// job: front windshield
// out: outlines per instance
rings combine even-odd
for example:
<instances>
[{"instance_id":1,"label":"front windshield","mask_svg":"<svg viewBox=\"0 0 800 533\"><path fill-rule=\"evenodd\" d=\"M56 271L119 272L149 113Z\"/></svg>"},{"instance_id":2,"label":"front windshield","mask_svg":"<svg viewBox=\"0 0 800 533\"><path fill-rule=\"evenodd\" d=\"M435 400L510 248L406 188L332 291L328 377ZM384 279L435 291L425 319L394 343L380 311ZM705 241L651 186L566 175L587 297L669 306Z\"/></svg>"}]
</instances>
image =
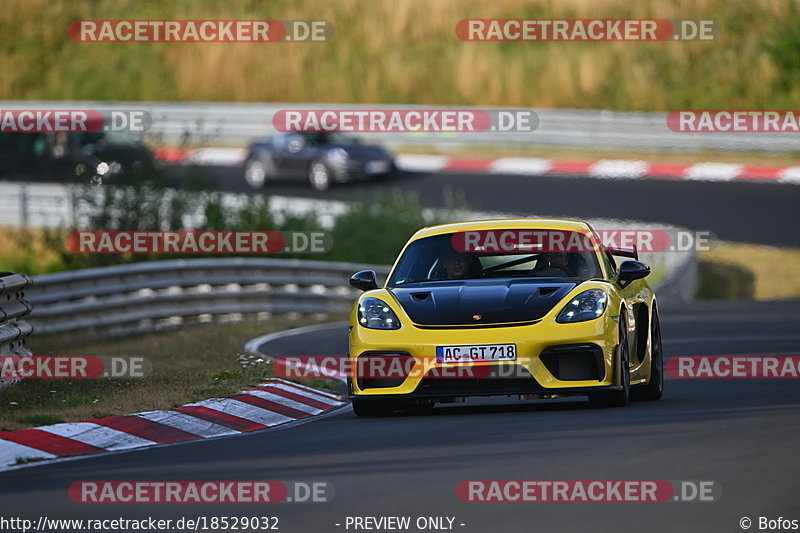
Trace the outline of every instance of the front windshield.
<instances>
[{"instance_id":1,"label":"front windshield","mask_svg":"<svg viewBox=\"0 0 800 533\"><path fill-rule=\"evenodd\" d=\"M444 234L417 240L409 245L403 253L388 283L389 287L432 281L499 278L517 278L522 277L545 278L576 278L584 280L603 276L594 251L588 251L508 252L467 252L456 250L453 245L453 234Z\"/></svg>"}]
</instances>

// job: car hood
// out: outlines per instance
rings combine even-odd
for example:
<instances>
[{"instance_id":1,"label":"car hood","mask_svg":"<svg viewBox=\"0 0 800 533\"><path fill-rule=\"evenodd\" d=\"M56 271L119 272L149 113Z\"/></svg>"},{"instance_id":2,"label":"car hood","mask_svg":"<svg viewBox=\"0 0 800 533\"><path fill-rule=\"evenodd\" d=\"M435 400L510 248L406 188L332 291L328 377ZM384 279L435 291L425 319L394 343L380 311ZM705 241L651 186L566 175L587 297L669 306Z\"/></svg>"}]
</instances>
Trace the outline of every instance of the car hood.
<instances>
[{"instance_id":1,"label":"car hood","mask_svg":"<svg viewBox=\"0 0 800 533\"><path fill-rule=\"evenodd\" d=\"M390 289L413 322L417 324L436 326L493 324L532 321L540 319L556 305L577 285L577 281L513 279L509 280L475 280L430 282L416 284L412 287L397 287Z\"/></svg>"}]
</instances>

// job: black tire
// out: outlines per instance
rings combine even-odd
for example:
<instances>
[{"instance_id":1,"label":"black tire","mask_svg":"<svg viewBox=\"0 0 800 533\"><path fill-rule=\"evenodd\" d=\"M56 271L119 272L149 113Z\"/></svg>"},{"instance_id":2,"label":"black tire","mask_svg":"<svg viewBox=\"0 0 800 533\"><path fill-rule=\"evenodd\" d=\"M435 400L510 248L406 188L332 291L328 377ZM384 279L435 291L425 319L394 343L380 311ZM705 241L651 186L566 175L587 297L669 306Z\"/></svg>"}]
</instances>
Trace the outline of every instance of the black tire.
<instances>
[{"instance_id":1,"label":"black tire","mask_svg":"<svg viewBox=\"0 0 800 533\"><path fill-rule=\"evenodd\" d=\"M636 400L653 401L661 399L663 395L664 373L664 364L660 326L657 310L658 309L654 308L651 323L651 372L649 382L645 385L634 387L632 390L632 398Z\"/></svg>"},{"instance_id":2,"label":"black tire","mask_svg":"<svg viewBox=\"0 0 800 533\"><path fill-rule=\"evenodd\" d=\"M362 417L382 417L391 415L394 409L394 405L392 401L388 400L366 400L354 398L352 401L353 410L356 415Z\"/></svg>"},{"instance_id":3,"label":"black tire","mask_svg":"<svg viewBox=\"0 0 800 533\"><path fill-rule=\"evenodd\" d=\"M308 176L311 187L319 191L324 191L330 188L332 180L331 170L328 167L323 161L315 160L309 165Z\"/></svg>"},{"instance_id":4,"label":"black tire","mask_svg":"<svg viewBox=\"0 0 800 533\"><path fill-rule=\"evenodd\" d=\"M251 188L255 190L259 190L263 188L268 180L272 177L273 172L272 171L271 164L256 158L251 158L246 161L244 166L243 173L244 179Z\"/></svg>"},{"instance_id":5,"label":"black tire","mask_svg":"<svg viewBox=\"0 0 800 533\"><path fill-rule=\"evenodd\" d=\"M391 180L399 177L400 172L394 161L392 161L389 169L386 173L376 176L378 178L384 180Z\"/></svg>"},{"instance_id":6,"label":"black tire","mask_svg":"<svg viewBox=\"0 0 800 533\"><path fill-rule=\"evenodd\" d=\"M629 349L627 339L627 329L625 313L620 313L619 331L620 341L618 345L615 358L622 387L618 390L602 391L593 392L589 394L589 401L592 406L601 408L610 407L621 407L625 406L629 403L631 390L630 386L629 353Z\"/></svg>"}]
</instances>

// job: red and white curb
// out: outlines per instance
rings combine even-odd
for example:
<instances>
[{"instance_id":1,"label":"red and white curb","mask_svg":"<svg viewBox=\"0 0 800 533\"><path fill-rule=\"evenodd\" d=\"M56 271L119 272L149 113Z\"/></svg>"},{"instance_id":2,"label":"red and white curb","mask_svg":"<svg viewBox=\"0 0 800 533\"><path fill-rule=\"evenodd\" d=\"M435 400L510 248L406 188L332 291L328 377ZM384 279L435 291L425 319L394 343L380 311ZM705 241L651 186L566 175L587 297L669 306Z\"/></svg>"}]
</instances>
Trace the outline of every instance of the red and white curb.
<instances>
[{"instance_id":1,"label":"red and white curb","mask_svg":"<svg viewBox=\"0 0 800 533\"><path fill-rule=\"evenodd\" d=\"M29 429L0 432L0 470L31 461L71 457L232 435L269 428L322 414L346 403L329 393L280 379L270 379L238 393L185 405L171 410L143 412L125 416L114 416L78 422L57 424Z\"/></svg>"},{"instance_id":2,"label":"red and white curb","mask_svg":"<svg viewBox=\"0 0 800 533\"><path fill-rule=\"evenodd\" d=\"M399 154L396 158L398 168L409 171L422 172L469 172L495 174L537 176L549 176L568 175L606 179L629 179L658 178L676 180L728 182L733 181L772 182L800 184L800 166L751 166L740 164L718 163L698 163L692 164L670 163L651 163L644 161L622 160L573 160L526 158L478 158L429 155ZM203 148L190 150L164 148L156 150L156 157L165 161L224 166L236 166L242 164L248 152L244 149L234 148Z\"/></svg>"}]
</instances>

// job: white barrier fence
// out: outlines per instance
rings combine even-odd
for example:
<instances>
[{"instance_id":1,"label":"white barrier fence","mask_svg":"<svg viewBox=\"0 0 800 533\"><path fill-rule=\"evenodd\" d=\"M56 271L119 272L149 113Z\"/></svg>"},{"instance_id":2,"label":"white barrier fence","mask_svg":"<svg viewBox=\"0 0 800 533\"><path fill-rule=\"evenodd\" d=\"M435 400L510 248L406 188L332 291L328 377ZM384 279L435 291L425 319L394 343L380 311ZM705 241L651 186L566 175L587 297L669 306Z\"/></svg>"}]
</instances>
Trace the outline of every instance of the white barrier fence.
<instances>
[{"instance_id":1,"label":"white barrier fence","mask_svg":"<svg viewBox=\"0 0 800 533\"><path fill-rule=\"evenodd\" d=\"M667 127L666 113L560 109L534 109L540 121L535 131L527 133L495 131L456 133L365 133L360 136L391 146L434 145L440 148L467 145L533 145L574 147L604 150L618 149L695 152L709 150L740 151L789 152L800 150L800 137L795 133L675 133ZM288 109L349 109L418 110L443 109L447 106L356 105L326 104L125 102L71 101L0 101L0 109L69 109L121 111L140 110L148 112L152 119L151 139L158 144L175 144L184 143L207 146L244 146L251 140L273 133L272 117L277 111ZM451 109L479 109L464 106Z\"/></svg>"}]
</instances>

